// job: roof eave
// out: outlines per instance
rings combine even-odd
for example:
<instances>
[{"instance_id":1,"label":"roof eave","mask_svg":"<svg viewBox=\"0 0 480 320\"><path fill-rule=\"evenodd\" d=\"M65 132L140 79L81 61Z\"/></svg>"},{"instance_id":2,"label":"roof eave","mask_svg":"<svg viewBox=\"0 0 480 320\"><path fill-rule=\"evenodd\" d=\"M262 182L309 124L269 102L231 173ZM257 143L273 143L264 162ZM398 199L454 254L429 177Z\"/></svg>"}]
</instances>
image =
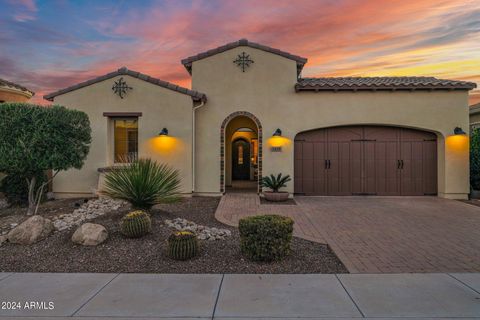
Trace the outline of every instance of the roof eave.
<instances>
[{"instance_id":1,"label":"roof eave","mask_svg":"<svg viewBox=\"0 0 480 320\"><path fill-rule=\"evenodd\" d=\"M125 67L123 67L115 71L77 84L57 91L43 96L44 100L53 101L55 97L102 81L110 79L117 76L123 75L127 75L150 83L168 89L184 94L188 95L195 101L205 101L208 99L204 93L197 92L157 78L154 78L136 71L130 70Z\"/></svg>"},{"instance_id":2,"label":"roof eave","mask_svg":"<svg viewBox=\"0 0 480 320\"><path fill-rule=\"evenodd\" d=\"M181 60L181 62L190 74L192 74L192 63L232 49L242 46L246 46L274 54L278 55L291 60L296 61L297 65L297 74L299 75L302 70L304 65L307 63L308 59L297 55L294 55L284 51L257 43L248 41L247 39L240 39L240 40L233 42L227 44L213 49L208 50Z\"/></svg>"}]
</instances>

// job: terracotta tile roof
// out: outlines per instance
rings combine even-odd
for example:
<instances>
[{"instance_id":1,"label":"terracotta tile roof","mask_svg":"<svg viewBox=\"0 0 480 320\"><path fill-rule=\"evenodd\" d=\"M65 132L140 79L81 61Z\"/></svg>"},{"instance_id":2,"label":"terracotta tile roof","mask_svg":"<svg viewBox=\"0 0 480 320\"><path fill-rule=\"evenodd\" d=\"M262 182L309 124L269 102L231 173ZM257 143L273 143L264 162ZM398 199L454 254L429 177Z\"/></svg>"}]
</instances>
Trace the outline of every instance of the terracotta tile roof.
<instances>
[{"instance_id":1,"label":"terracotta tile roof","mask_svg":"<svg viewBox=\"0 0 480 320\"><path fill-rule=\"evenodd\" d=\"M432 77L332 77L330 78L300 78L295 86L296 91L326 91L349 90L355 91L360 90L436 90L440 89L455 90L470 90L477 87L475 83L462 81L439 79Z\"/></svg>"},{"instance_id":2,"label":"terracotta tile roof","mask_svg":"<svg viewBox=\"0 0 480 320\"><path fill-rule=\"evenodd\" d=\"M130 70L125 67L123 67L115 71L107 74L72 86L68 87L46 95L45 94L43 98L50 101L53 101L54 97L100 82L117 76L124 75L128 75L148 82L168 89L172 90L191 96L193 100L198 101L206 101L206 95L202 93L185 88L172 83L168 82L155 78L149 76L136 71Z\"/></svg>"},{"instance_id":3,"label":"terracotta tile roof","mask_svg":"<svg viewBox=\"0 0 480 320\"><path fill-rule=\"evenodd\" d=\"M307 61L307 59L299 56L260 44L249 41L246 39L240 39L240 40L233 42L227 44L204 52L198 54L181 60L181 62L185 67L190 74L191 74L192 63L199 60L215 55L240 46L246 46L279 55L286 58L293 60L297 62L297 71L299 75L303 67Z\"/></svg>"},{"instance_id":4,"label":"terracotta tile roof","mask_svg":"<svg viewBox=\"0 0 480 320\"><path fill-rule=\"evenodd\" d=\"M470 105L469 108L470 114L475 114L480 113L480 103L476 103L478 104Z\"/></svg>"},{"instance_id":5,"label":"terracotta tile roof","mask_svg":"<svg viewBox=\"0 0 480 320\"><path fill-rule=\"evenodd\" d=\"M15 83L2 79L0 79L0 87L6 87L13 88L19 90L20 90L29 94L32 96L35 94L34 92L30 90L25 87Z\"/></svg>"}]
</instances>

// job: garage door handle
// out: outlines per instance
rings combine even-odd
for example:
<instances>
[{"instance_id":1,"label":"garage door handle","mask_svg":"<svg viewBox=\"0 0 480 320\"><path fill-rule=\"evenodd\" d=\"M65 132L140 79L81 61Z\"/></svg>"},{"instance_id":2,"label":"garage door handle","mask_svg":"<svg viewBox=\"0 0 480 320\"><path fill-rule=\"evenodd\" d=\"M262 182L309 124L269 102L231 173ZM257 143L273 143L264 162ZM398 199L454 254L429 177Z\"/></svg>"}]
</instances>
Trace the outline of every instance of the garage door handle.
<instances>
[{"instance_id":1,"label":"garage door handle","mask_svg":"<svg viewBox=\"0 0 480 320\"><path fill-rule=\"evenodd\" d=\"M401 160L401 169L405 168L404 167L404 162L405 161Z\"/></svg>"},{"instance_id":2,"label":"garage door handle","mask_svg":"<svg viewBox=\"0 0 480 320\"><path fill-rule=\"evenodd\" d=\"M328 168L329 170L331 166L331 162L329 159L328 161Z\"/></svg>"},{"instance_id":3,"label":"garage door handle","mask_svg":"<svg viewBox=\"0 0 480 320\"><path fill-rule=\"evenodd\" d=\"M400 169L401 164L400 160L397 160L397 169Z\"/></svg>"}]
</instances>

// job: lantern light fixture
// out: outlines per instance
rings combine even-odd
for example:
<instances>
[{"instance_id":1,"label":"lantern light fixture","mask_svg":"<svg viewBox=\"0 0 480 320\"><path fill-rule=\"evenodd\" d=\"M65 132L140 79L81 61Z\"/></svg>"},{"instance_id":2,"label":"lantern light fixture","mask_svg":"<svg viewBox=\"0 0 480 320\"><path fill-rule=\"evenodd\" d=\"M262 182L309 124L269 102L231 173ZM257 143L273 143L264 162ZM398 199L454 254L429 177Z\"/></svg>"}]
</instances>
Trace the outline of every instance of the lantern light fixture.
<instances>
[{"instance_id":1,"label":"lantern light fixture","mask_svg":"<svg viewBox=\"0 0 480 320\"><path fill-rule=\"evenodd\" d=\"M273 136L282 136L282 132L280 128L277 128L273 134Z\"/></svg>"},{"instance_id":2,"label":"lantern light fixture","mask_svg":"<svg viewBox=\"0 0 480 320\"><path fill-rule=\"evenodd\" d=\"M454 134L457 135L466 135L466 132L460 127L455 127L454 130Z\"/></svg>"},{"instance_id":3,"label":"lantern light fixture","mask_svg":"<svg viewBox=\"0 0 480 320\"><path fill-rule=\"evenodd\" d=\"M159 136L168 136L169 133L167 128L164 127L161 131L160 130Z\"/></svg>"}]
</instances>

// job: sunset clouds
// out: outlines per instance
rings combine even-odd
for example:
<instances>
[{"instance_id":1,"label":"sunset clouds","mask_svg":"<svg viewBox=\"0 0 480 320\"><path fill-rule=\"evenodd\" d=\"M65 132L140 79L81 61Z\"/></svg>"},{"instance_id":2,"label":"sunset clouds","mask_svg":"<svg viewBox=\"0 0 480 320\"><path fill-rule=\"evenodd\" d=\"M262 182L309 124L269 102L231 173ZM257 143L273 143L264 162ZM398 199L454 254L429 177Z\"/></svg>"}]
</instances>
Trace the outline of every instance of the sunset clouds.
<instances>
[{"instance_id":1,"label":"sunset clouds","mask_svg":"<svg viewBox=\"0 0 480 320\"><path fill-rule=\"evenodd\" d=\"M0 77L22 84L37 92L35 101L40 102L43 94L114 70L123 66L189 87L190 77L179 61L183 58L243 38L309 58L302 76L378 76L425 75L480 82L480 1L476 0L401 0L286 1L276 0L235 1L80 1L69 3L65 1L37 2L26 0L6 1L0 16ZM480 102L480 91L471 92L471 103Z\"/></svg>"}]
</instances>

